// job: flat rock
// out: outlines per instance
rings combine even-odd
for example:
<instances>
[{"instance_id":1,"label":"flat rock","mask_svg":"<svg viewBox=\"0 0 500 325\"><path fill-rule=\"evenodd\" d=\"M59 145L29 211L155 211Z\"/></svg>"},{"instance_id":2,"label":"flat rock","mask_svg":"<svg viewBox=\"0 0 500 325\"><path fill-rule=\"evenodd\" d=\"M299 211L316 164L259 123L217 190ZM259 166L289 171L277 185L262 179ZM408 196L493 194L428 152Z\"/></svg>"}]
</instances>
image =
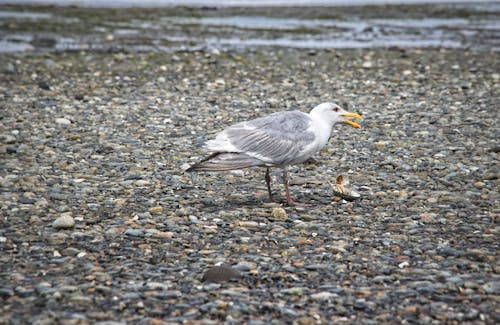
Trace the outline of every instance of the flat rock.
<instances>
[{"instance_id":1,"label":"flat rock","mask_svg":"<svg viewBox=\"0 0 500 325\"><path fill-rule=\"evenodd\" d=\"M241 276L240 272L235 269L231 267L225 266L214 266L205 272L202 277L202 281L207 282L225 282L233 280L239 279Z\"/></svg>"}]
</instances>

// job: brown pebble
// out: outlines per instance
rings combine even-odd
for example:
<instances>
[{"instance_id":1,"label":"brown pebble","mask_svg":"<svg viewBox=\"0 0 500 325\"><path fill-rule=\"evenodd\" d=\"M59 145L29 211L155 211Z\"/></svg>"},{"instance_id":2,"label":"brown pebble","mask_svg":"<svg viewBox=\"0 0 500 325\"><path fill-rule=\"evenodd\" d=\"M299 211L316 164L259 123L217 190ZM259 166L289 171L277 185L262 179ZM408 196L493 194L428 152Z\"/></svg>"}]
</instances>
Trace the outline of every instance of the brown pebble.
<instances>
[{"instance_id":1,"label":"brown pebble","mask_svg":"<svg viewBox=\"0 0 500 325\"><path fill-rule=\"evenodd\" d=\"M278 207L273 209L271 215L273 220L282 221L286 221L288 218L286 211L282 208L280 207Z\"/></svg>"},{"instance_id":2,"label":"brown pebble","mask_svg":"<svg viewBox=\"0 0 500 325\"><path fill-rule=\"evenodd\" d=\"M164 208L161 206L155 206L157 207L153 207L148 210L151 214L160 214L164 212Z\"/></svg>"}]
</instances>

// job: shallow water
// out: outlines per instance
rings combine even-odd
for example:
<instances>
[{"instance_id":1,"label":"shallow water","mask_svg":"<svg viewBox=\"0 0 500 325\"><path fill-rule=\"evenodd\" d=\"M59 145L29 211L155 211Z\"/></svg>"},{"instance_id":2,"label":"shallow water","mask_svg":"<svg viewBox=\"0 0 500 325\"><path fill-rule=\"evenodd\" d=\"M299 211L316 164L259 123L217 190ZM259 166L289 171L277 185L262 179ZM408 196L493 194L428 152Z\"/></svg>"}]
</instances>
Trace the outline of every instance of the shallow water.
<instances>
[{"instance_id":1,"label":"shallow water","mask_svg":"<svg viewBox=\"0 0 500 325\"><path fill-rule=\"evenodd\" d=\"M252 6L256 7L269 6L277 6L281 7L294 6L350 6L373 5L396 4L427 4L450 3L450 0L215 0L121 0L28 0L0 0L0 4L29 4L44 5L48 4L61 6L76 5L86 7L112 7L116 8L131 7L151 7L174 6L230 6L247 7ZM470 3L479 1L463 0L454 0L453 3Z\"/></svg>"},{"instance_id":2,"label":"shallow water","mask_svg":"<svg viewBox=\"0 0 500 325\"><path fill-rule=\"evenodd\" d=\"M330 7L318 9L305 8L267 9L194 8L190 10L170 8L166 11L150 9L115 9L93 8L33 7L0 6L0 52L61 51L129 51L133 52L156 51L190 51L204 49L208 50L230 48L242 50L271 46L318 49L395 47L404 48L457 48L500 51L500 3L470 3L450 5L359 7L354 11L347 7Z\"/></svg>"},{"instance_id":3,"label":"shallow water","mask_svg":"<svg viewBox=\"0 0 500 325\"><path fill-rule=\"evenodd\" d=\"M235 16L231 17L208 17L196 18L172 17L165 19L164 23L183 26L195 24L211 29L211 34L216 34L216 29L221 34L236 29L240 32L258 30L273 30L286 33L277 38L206 37L202 39L195 37L184 40L197 43L205 43L210 47L231 46L243 47L248 46L278 46L302 48L362 48L385 47L435 47L458 48L468 46L464 40L465 35L472 38L485 31L500 35L500 24L498 20L480 20L476 21L459 18L387 19L355 19L348 21L325 19L276 18L257 16ZM294 33L295 30L310 29L314 33ZM497 43L491 50L499 50Z\"/></svg>"}]
</instances>

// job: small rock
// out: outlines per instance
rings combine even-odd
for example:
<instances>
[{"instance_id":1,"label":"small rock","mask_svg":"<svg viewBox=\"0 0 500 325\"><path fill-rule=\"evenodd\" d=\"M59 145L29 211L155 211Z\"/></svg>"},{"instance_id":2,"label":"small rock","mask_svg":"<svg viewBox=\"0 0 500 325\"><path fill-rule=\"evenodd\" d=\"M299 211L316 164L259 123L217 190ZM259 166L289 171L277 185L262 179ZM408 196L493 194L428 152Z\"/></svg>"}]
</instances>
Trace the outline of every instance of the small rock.
<instances>
[{"instance_id":1,"label":"small rock","mask_svg":"<svg viewBox=\"0 0 500 325\"><path fill-rule=\"evenodd\" d=\"M25 144L22 144L18 146L16 152L18 154L28 154L30 152L30 148L29 146Z\"/></svg>"},{"instance_id":2,"label":"small rock","mask_svg":"<svg viewBox=\"0 0 500 325\"><path fill-rule=\"evenodd\" d=\"M50 90L50 86L47 82L43 81L40 81L39 83L38 81L38 85L40 89L46 90Z\"/></svg>"},{"instance_id":3,"label":"small rock","mask_svg":"<svg viewBox=\"0 0 500 325\"><path fill-rule=\"evenodd\" d=\"M289 220L286 212L285 209L281 208L282 207L278 207L273 209L271 215L274 220L283 221Z\"/></svg>"},{"instance_id":4,"label":"small rock","mask_svg":"<svg viewBox=\"0 0 500 325\"><path fill-rule=\"evenodd\" d=\"M143 230L139 229L128 229L125 231L125 235L136 237L143 237L144 235L144 234Z\"/></svg>"},{"instance_id":5,"label":"small rock","mask_svg":"<svg viewBox=\"0 0 500 325\"><path fill-rule=\"evenodd\" d=\"M280 290L281 293L286 294L298 296L302 296L307 290L308 292L308 288L302 287L290 287L292 288L288 288Z\"/></svg>"},{"instance_id":6,"label":"small rock","mask_svg":"<svg viewBox=\"0 0 500 325\"><path fill-rule=\"evenodd\" d=\"M429 223L434 222L436 218L436 214L432 213L424 213L420 215L420 219L422 222Z\"/></svg>"},{"instance_id":7,"label":"small rock","mask_svg":"<svg viewBox=\"0 0 500 325\"><path fill-rule=\"evenodd\" d=\"M74 295L69 298L69 302L79 306L88 306L92 305L93 301L91 297L80 295Z\"/></svg>"},{"instance_id":8,"label":"small rock","mask_svg":"<svg viewBox=\"0 0 500 325\"><path fill-rule=\"evenodd\" d=\"M239 263L234 266L234 268L238 270L243 272L247 272L251 270L256 268L256 264L252 262L240 261Z\"/></svg>"},{"instance_id":9,"label":"small rock","mask_svg":"<svg viewBox=\"0 0 500 325\"><path fill-rule=\"evenodd\" d=\"M70 212L66 212L68 213L64 213L58 218L53 222L52 226L57 229L64 229L71 228L75 225L75 221L72 216L72 213Z\"/></svg>"},{"instance_id":10,"label":"small rock","mask_svg":"<svg viewBox=\"0 0 500 325\"><path fill-rule=\"evenodd\" d=\"M310 264L305 266L305 268L308 270L316 270L327 269L333 267L329 264Z\"/></svg>"},{"instance_id":11,"label":"small rock","mask_svg":"<svg viewBox=\"0 0 500 325\"><path fill-rule=\"evenodd\" d=\"M9 288L0 288L0 297L4 298L8 298L14 295L14 290L13 290Z\"/></svg>"},{"instance_id":12,"label":"small rock","mask_svg":"<svg viewBox=\"0 0 500 325\"><path fill-rule=\"evenodd\" d=\"M373 62L369 61L365 61L364 63L363 61L362 67L366 69L374 67L373 66Z\"/></svg>"},{"instance_id":13,"label":"small rock","mask_svg":"<svg viewBox=\"0 0 500 325\"><path fill-rule=\"evenodd\" d=\"M199 219L195 216L193 215L189 215L188 218L191 223L196 224L200 223Z\"/></svg>"},{"instance_id":14,"label":"small rock","mask_svg":"<svg viewBox=\"0 0 500 325\"><path fill-rule=\"evenodd\" d=\"M321 301L330 299L338 296L337 294L326 291L322 291L324 292L320 292L310 295L311 299L315 300L319 300Z\"/></svg>"},{"instance_id":15,"label":"small rock","mask_svg":"<svg viewBox=\"0 0 500 325\"><path fill-rule=\"evenodd\" d=\"M224 79L220 78L219 78L214 81L215 85L221 87L225 86L226 83Z\"/></svg>"},{"instance_id":16,"label":"small rock","mask_svg":"<svg viewBox=\"0 0 500 325\"><path fill-rule=\"evenodd\" d=\"M63 126L67 126L71 124L71 121L69 119L65 118L58 118L54 121L58 124Z\"/></svg>"},{"instance_id":17,"label":"small rock","mask_svg":"<svg viewBox=\"0 0 500 325\"><path fill-rule=\"evenodd\" d=\"M223 282L232 280L237 279L241 277L241 274L235 269L230 267L224 266L214 266L205 272L202 278L203 283L204 282Z\"/></svg>"},{"instance_id":18,"label":"small rock","mask_svg":"<svg viewBox=\"0 0 500 325\"><path fill-rule=\"evenodd\" d=\"M58 64L54 62L54 61L50 59L46 59L44 62L44 65L48 68L50 69L58 67Z\"/></svg>"},{"instance_id":19,"label":"small rock","mask_svg":"<svg viewBox=\"0 0 500 325\"><path fill-rule=\"evenodd\" d=\"M86 97L82 94L75 94L74 97L74 99L81 101L83 101L85 98Z\"/></svg>"},{"instance_id":20,"label":"small rock","mask_svg":"<svg viewBox=\"0 0 500 325\"><path fill-rule=\"evenodd\" d=\"M155 206L157 207L153 207L148 210L150 213L154 215L155 214L160 214L164 212L164 208L161 206Z\"/></svg>"},{"instance_id":21,"label":"small rock","mask_svg":"<svg viewBox=\"0 0 500 325\"><path fill-rule=\"evenodd\" d=\"M480 188L485 186L487 184L483 183L485 182L480 181L476 182L473 184L475 187L479 187Z\"/></svg>"},{"instance_id":22,"label":"small rock","mask_svg":"<svg viewBox=\"0 0 500 325\"><path fill-rule=\"evenodd\" d=\"M401 314L404 315L413 315L417 314L419 309L418 306L408 306L401 310Z\"/></svg>"},{"instance_id":23,"label":"small rock","mask_svg":"<svg viewBox=\"0 0 500 325\"><path fill-rule=\"evenodd\" d=\"M150 184L150 182L146 180L138 180L134 182L135 185L141 187L146 186Z\"/></svg>"},{"instance_id":24,"label":"small rock","mask_svg":"<svg viewBox=\"0 0 500 325\"><path fill-rule=\"evenodd\" d=\"M11 144L16 142L16 137L10 134L6 133L0 135L0 141L4 143L5 144Z\"/></svg>"},{"instance_id":25,"label":"small rock","mask_svg":"<svg viewBox=\"0 0 500 325\"><path fill-rule=\"evenodd\" d=\"M237 224L239 227L251 229L257 229L259 228L259 224L257 222L253 221L239 221Z\"/></svg>"},{"instance_id":26,"label":"small rock","mask_svg":"<svg viewBox=\"0 0 500 325\"><path fill-rule=\"evenodd\" d=\"M8 74L17 74L17 69L15 65L13 63L9 62L6 67L5 72Z\"/></svg>"},{"instance_id":27,"label":"small rock","mask_svg":"<svg viewBox=\"0 0 500 325\"><path fill-rule=\"evenodd\" d=\"M54 233L49 236L47 240L52 245L58 245L62 244L67 241L68 237L69 237L67 234L60 232L56 233Z\"/></svg>"},{"instance_id":28,"label":"small rock","mask_svg":"<svg viewBox=\"0 0 500 325\"><path fill-rule=\"evenodd\" d=\"M398 265L399 268L404 268L410 266L410 263L407 261L405 261L399 264Z\"/></svg>"},{"instance_id":29,"label":"small rock","mask_svg":"<svg viewBox=\"0 0 500 325\"><path fill-rule=\"evenodd\" d=\"M126 200L124 199L119 198L117 199L116 199L112 202L116 205L121 206L125 204Z\"/></svg>"}]
</instances>

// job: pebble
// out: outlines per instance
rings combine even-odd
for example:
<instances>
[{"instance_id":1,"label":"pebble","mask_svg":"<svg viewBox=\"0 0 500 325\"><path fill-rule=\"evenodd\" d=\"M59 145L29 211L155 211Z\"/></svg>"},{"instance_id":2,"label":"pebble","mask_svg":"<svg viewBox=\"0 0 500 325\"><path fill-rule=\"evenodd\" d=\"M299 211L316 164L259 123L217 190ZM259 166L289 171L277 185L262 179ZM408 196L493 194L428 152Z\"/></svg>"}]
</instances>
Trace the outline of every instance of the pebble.
<instances>
[{"instance_id":1,"label":"pebble","mask_svg":"<svg viewBox=\"0 0 500 325\"><path fill-rule=\"evenodd\" d=\"M158 207L153 207L148 210L150 213L154 215L155 214L160 214L164 212L164 208L161 206L156 206Z\"/></svg>"},{"instance_id":2,"label":"pebble","mask_svg":"<svg viewBox=\"0 0 500 325\"><path fill-rule=\"evenodd\" d=\"M92 298L87 296L81 295L74 295L69 298L69 303L72 304L82 307L90 307L93 303Z\"/></svg>"},{"instance_id":3,"label":"pebble","mask_svg":"<svg viewBox=\"0 0 500 325\"><path fill-rule=\"evenodd\" d=\"M365 61L364 63L363 61L362 67L368 69L373 67L373 62L369 61Z\"/></svg>"},{"instance_id":4,"label":"pebble","mask_svg":"<svg viewBox=\"0 0 500 325\"><path fill-rule=\"evenodd\" d=\"M125 230L124 234L129 236L138 237L143 237L144 235L144 231L141 229L128 229L126 230Z\"/></svg>"},{"instance_id":5,"label":"pebble","mask_svg":"<svg viewBox=\"0 0 500 325\"><path fill-rule=\"evenodd\" d=\"M258 229L259 227L259 223L254 221L240 221L236 224L241 227L243 228L254 229Z\"/></svg>"},{"instance_id":6,"label":"pebble","mask_svg":"<svg viewBox=\"0 0 500 325\"><path fill-rule=\"evenodd\" d=\"M7 133L3 133L5 134L0 134L0 141L5 144L12 144L16 142L17 140L15 136Z\"/></svg>"},{"instance_id":7,"label":"pebble","mask_svg":"<svg viewBox=\"0 0 500 325\"><path fill-rule=\"evenodd\" d=\"M231 267L223 266L214 266L205 272L202 277L202 281L207 282L216 282L216 283L229 281L238 279L242 276L237 270Z\"/></svg>"},{"instance_id":8,"label":"pebble","mask_svg":"<svg viewBox=\"0 0 500 325\"><path fill-rule=\"evenodd\" d=\"M310 295L311 299L316 300L329 300L339 296L338 295L334 293L323 291L325 292L320 292L313 294Z\"/></svg>"},{"instance_id":9,"label":"pebble","mask_svg":"<svg viewBox=\"0 0 500 325\"><path fill-rule=\"evenodd\" d=\"M48 240L49 244L54 245L60 245L66 242L69 237L66 233L58 232L49 235Z\"/></svg>"},{"instance_id":10,"label":"pebble","mask_svg":"<svg viewBox=\"0 0 500 325\"><path fill-rule=\"evenodd\" d=\"M147 180L138 180L134 182L135 185L140 187L149 185L151 183Z\"/></svg>"},{"instance_id":11,"label":"pebble","mask_svg":"<svg viewBox=\"0 0 500 325\"><path fill-rule=\"evenodd\" d=\"M288 220L288 217L286 212L285 209L281 208L273 208L271 215L272 219L278 221L284 221Z\"/></svg>"},{"instance_id":12,"label":"pebble","mask_svg":"<svg viewBox=\"0 0 500 325\"><path fill-rule=\"evenodd\" d=\"M6 299L14 295L14 290L13 290L9 288L0 288L0 297Z\"/></svg>"},{"instance_id":13,"label":"pebble","mask_svg":"<svg viewBox=\"0 0 500 325\"><path fill-rule=\"evenodd\" d=\"M6 67L5 70L8 74L12 74L13 75L17 73L17 70L15 65L11 62L9 62Z\"/></svg>"},{"instance_id":14,"label":"pebble","mask_svg":"<svg viewBox=\"0 0 500 325\"><path fill-rule=\"evenodd\" d=\"M63 126L67 126L71 125L71 121L69 119L65 118L58 118L54 121L58 124Z\"/></svg>"},{"instance_id":15,"label":"pebble","mask_svg":"<svg viewBox=\"0 0 500 325\"><path fill-rule=\"evenodd\" d=\"M68 213L64 213L53 222L52 226L56 229L66 229L74 227L75 223L75 221L73 217L71 212L66 212Z\"/></svg>"}]
</instances>

